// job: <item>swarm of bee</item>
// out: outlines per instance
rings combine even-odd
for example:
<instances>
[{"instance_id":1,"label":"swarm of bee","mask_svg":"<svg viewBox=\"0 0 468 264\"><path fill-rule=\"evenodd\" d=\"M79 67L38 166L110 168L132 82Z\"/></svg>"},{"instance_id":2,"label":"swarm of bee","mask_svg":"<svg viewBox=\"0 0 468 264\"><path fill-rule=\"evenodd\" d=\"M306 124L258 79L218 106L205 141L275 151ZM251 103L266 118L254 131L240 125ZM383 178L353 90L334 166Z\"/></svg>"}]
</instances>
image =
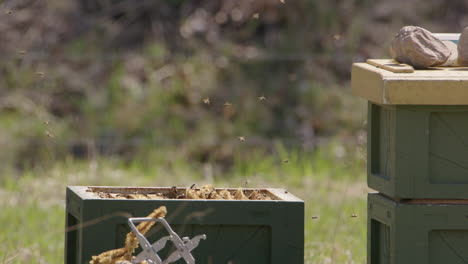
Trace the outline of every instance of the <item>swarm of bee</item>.
<instances>
[{"instance_id":1,"label":"swarm of bee","mask_svg":"<svg viewBox=\"0 0 468 264\"><path fill-rule=\"evenodd\" d=\"M132 260L132 256L138 246L138 241L134 232L129 232L126 237L125 244L123 248L116 249L108 251L102 253L97 256L93 256L89 264L119 264L128 263ZM153 211L153 212L146 217L151 218L156 218L165 217L167 213L167 210L165 206L161 206ZM148 221L150 222L141 222L137 227L140 233L144 235L156 222ZM139 264L148 264L143 262Z\"/></svg>"},{"instance_id":2,"label":"swarm of bee","mask_svg":"<svg viewBox=\"0 0 468 264\"><path fill-rule=\"evenodd\" d=\"M239 188L235 190L219 189L214 188L213 185L208 184L197 189L194 184L187 188L182 192L177 190L177 187L172 187L169 193L123 193L125 194L119 193L97 192L97 195L102 198L109 199L195 199L232 200L273 200L270 196L258 190L246 190Z\"/></svg>"},{"instance_id":3,"label":"swarm of bee","mask_svg":"<svg viewBox=\"0 0 468 264\"><path fill-rule=\"evenodd\" d=\"M233 194L228 190L224 189L220 190L216 190L212 185L204 185L198 190L191 188L187 188L185 191L185 199L207 199L230 200L271 200L271 198L264 194L259 193L256 189L247 196L242 188L238 188Z\"/></svg>"}]
</instances>

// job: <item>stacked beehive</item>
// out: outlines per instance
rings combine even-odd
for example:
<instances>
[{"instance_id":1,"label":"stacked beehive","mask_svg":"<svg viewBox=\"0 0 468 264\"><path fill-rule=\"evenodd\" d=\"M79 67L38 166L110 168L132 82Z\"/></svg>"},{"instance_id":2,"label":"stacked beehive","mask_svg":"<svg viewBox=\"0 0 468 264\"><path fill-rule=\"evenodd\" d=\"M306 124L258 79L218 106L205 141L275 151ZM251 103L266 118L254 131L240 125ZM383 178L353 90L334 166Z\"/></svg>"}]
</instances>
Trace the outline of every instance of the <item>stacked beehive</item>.
<instances>
[{"instance_id":1,"label":"stacked beehive","mask_svg":"<svg viewBox=\"0 0 468 264\"><path fill-rule=\"evenodd\" d=\"M352 70L352 93L368 100L368 185L380 193L368 195L368 264L420 264L449 264L468 263L468 68L448 68L417 70L382 60L354 64Z\"/></svg>"}]
</instances>

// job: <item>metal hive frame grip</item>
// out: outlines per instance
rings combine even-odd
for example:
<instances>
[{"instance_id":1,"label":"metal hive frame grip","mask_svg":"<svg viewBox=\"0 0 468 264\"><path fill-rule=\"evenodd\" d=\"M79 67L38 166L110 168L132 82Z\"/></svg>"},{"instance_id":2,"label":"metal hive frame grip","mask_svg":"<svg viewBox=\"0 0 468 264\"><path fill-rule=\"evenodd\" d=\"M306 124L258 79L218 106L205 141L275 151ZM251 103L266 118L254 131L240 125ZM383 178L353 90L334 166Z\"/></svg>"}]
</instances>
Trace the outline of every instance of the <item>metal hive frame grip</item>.
<instances>
[{"instance_id":1,"label":"metal hive frame grip","mask_svg":"<svg viewBox=\"0 0 468 264\"><path fill-rule=\"evenodd\" d=\"M195 260L191 252L195 248L197 247L201 239L205 240L207 235L198 235L191 239L187 237L180 238L172 229L164 218L129 218L128 223L132 230L135 234L143 251L133 259L131 263L141 263L142 261L146 261L150 264L165 264L172 263L182 258L186 261L187 264L195 264ZM134 223L143 222L148 222L151 221L158 222L162 224L169 234L169 236L163 237L151 245L144 235L139 232ZM176 250L167 257L164 261L159 257L158 252L163 249L169 240L172 241L176 248Z\"/></svg>"}]
</instances>

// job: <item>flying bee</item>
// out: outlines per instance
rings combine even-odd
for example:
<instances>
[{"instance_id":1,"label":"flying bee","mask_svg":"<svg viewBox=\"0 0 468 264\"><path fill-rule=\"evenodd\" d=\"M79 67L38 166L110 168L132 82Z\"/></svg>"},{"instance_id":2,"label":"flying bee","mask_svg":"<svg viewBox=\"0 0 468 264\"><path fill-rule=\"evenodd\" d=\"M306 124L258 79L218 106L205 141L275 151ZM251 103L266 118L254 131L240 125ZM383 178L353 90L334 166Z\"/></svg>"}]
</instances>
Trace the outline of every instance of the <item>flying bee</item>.
<instances>
[{"instance_id":1,"label":"flying bee","mask_svg":"<svg viewBox=\"0 0 468 264\"><path fill-rule=\"evenodd\" d=\"M55 136L53 134L48 131L46 131L47 138L48 137L52 138Z\"/></svg>"},{"instance_id":2,"label":"flying bee","mask_svg":"<svg viewBox=\"0 0 468 264\"><path fill-rule=\"evenodd\" d=\"M245 137L241 136L239 136L238 139L240 141L245 141Z\"/></svg>"},{"instance_id":3,"label":"flying bee","mask_svg":"<svg viewBox=\"0 0 468 264\"><path fill-rule=\"evenodd\" d=\"M203 103L206 104L210 104L211 102L210 103L210 98L205 98L204 100L203 98Z\"/></svg>"},{"instance_id":4,"label":"flying bee","mask_svg":"<svg viewBox=\"0 0 468 264\"><path fill-rule=\"evenodd\" d=\"M262 95L263 96L258 97L259 100L262 101L266 100L266 97Z\"/></svg>"}]
</instances>

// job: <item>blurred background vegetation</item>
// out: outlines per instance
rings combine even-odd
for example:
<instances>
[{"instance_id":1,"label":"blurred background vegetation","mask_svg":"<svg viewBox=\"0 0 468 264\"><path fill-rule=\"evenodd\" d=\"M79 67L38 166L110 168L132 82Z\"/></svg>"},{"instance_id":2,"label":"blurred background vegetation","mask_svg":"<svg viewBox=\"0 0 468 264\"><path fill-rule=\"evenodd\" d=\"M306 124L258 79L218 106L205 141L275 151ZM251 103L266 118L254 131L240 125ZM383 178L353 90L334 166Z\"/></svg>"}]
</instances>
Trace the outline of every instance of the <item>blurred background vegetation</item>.
<instances>
[{"instance_id":1,"label":"blurred background vegetation","mask_svg":"<svg viewBox=\"0 0 468 264\"><path fill-rule=\"evenodd\" d=\"M390 39L403 25L418 25L435 32L460 32L468 22L468 1L420 0L411 1L355 0L100 0L3 0L0 7L0 197L6 199L0 204L14 211L16 206L35 209L27 211L41 219L52 209L37 210L35 200L57 201L54 222L61 223L64 186L68 184L144 184L148 185L181 184L190 185L192 180L239 185L247 179L258 179L257 185L273 185L292 188L307 201L319 201L324 197L332 205L330 218L306 230L306 259L329 263L363 263L365 252L365 217L361 217L358 229L349 229L350 234L335 235L342 222L331 223L334 240L344 247L350 243L343 238L360 229L355 245L362 244L354 255L347 249L313 242L330 236L325 225L346 206L345 201L336 203L335 195L357 189L360 198L345 211L349 213L355 208L365 214L365 101L350 96L349 85L351 64L370 58L388 57L387 48ZM27 252L33 256L38 249L48 252L43 263L55 263L62 251L62 237L57 235L56 248L40 244ZM24 243L20 237L6 248L11 252ZM40 191L45 186L56 186L58 195ZM29 200L20 197L26 192L36 195ZM319 211L315 208L308 208L308 218ZM4 215L3 223L19 220ZM10 260L12 255L7 252L2 261ZM333 257L339 248L341 257ZM339 183L334 187L329 182Z\"/></svg>"},{"instance_id":2,"label":"blurred background vegetation","mask_svg":"<svg viewBox=\"0 0 468 264\"><path fill-rule=\"evenodd\" d=\"M187 160L202 164L211 163L220 173L230 169L234 160L264 153L276 153L278 144L310 153L335 138L344 146L355 145L363 137L365 108L363 102L349 97L350 66L352 62L362 61L370 57L387 57L386 47L393 34L403 25L411 24L422 25L434 32L459 32L468 21L465 14L468 4L463 1L393 1L347 0L321 1L240 0L168 1L96 0L61 1L17 0L3 2L0 20L0 121L2 125L0 136L2 168L26 169L49 165L65 158L88 159L99 156L116 157L125 161L137 160L150 164L152 159ZM239 136L246 139L239 147Z\"/></svg>"}]
</instances>

